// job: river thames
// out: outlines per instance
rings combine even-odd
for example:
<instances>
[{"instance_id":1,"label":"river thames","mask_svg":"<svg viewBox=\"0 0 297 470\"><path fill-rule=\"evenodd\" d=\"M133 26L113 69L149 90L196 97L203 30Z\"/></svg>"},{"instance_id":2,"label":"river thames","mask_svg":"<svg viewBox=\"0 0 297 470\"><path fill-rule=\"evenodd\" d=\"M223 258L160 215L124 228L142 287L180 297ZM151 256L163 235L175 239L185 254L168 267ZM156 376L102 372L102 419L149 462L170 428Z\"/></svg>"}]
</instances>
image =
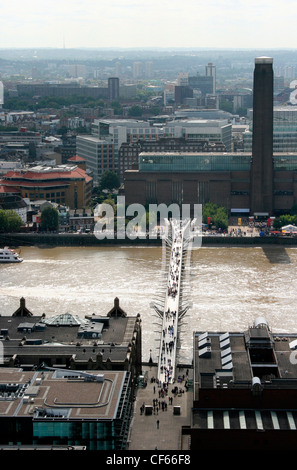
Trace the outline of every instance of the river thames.
<instances>
[{"instance_id":1,"label":"river thames","mask_svg":"<svg viewBox=\"0 0 297 470\"><path fill-rule=\"evenodd\" d=\"M0 265L0 314L11 315L19 306L19 299L24 296L27 308L36 316L45 313L47 317L67 312L83 317L88 314L106 315L113 305L114 298L118 297L122 308L130 315L140 314L142 319L143 361L147 361L151 350L153 360L157 359L156 347L159 340L160 328L157 317L150 305L159 289L162 263L162 247L115 247L55 247L51 248L29 247L21 247L21 255L25 260L19 264ZM256 317L265 316L273 332L297 332L297 247L272 246L262 247L203 247L192 252L190 289L192 306L180 324L180 336L181 342L178 357L180 361L189 363L192 359L193 331L242 331L252 324Z\"/></svg>"}]
</instances>

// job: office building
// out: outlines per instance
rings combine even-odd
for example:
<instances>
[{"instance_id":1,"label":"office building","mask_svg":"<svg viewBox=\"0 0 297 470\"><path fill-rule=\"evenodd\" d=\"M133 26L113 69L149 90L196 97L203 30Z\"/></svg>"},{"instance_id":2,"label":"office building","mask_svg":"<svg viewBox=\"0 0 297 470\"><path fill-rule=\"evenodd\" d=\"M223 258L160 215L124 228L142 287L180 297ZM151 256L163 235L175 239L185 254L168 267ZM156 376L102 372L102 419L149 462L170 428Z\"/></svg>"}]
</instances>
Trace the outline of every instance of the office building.
<instances>
[{"instance_id":1,"label":"office building","mask_svg":"<svg viewBox=\"0 0 297 470\"><path fill-rule=\"evenodd\" d=\"M273 153L287 152L291 152L295 153L297 150L297 106L291 106L275 105L273 108ZM243 134L243 150L246 152L251 152L252 150L253 130L252 121L249 127Z\"/></svg>"},{"instance_id":2,"label":"office building","mask_svg":"<svg viewBox=\"0 0 297 470\"><path fill-rule=\"evenodd\" d=\"M205 68L205 76L214 78L213 79L213 92L215 95L216 91L216 66L213 65L213 63L208 63Z\"/></svg>"},{"instance_id":3,"label":"office building","mask_svg":"<svg viewBox=\"0 0 297 470\"><path fill-rule=\"evenodd\" d=\"M198 74L195 76L189 76L188 79L188 86L194 90L200 91L203 97L204 97L208 94L215 94L214 77L211 75L207 76L203 76Z\"/></svg>"},{"instance_id":4,"label":"office building","mask_svg":"<svg viewBox=\"0 0 297 470\"><path fill-rule=\"evenodd\" d=\"M186 98L193 98L193 91L189 86L185 86L181 85L182 86L175 86L175 91L174 96L175 104L184 104Z\"/></svg>"},{"instance_id":5,"label":"office building","mask_svg":"<svg viewBox=\"0 0 297 470\"><path fill-rule=\"evenodd\" d=\"M118 172L118 155L115 151L115 145L111 142L95 136L88 136L78 135L76 139L76 151L77 155L85 160L87 170L91 172L94 181L94 185L98 185L103 174L107 171Z\"/></svg>"},{"instance_id":6,"label":"office building","mask_svg":"<svg viewBox=\"0 0 297 470\"><path fill-rule=\"evenodd\" d=\"M138 142L138 141L149 142L165 138L185 139L191 141L201 140L216 143L220 142L224 144L227 151L231 151L232 143L232 124L226 119L189 119L180 117L172 121L170 117L163 122L161 126L152 124L158 124L158 121L151 123L147 121L127 119L109 119L95 120L92 126L92 134L115 145L115 150L118 150L123 143Z\"/></svg>"}]
</instances>

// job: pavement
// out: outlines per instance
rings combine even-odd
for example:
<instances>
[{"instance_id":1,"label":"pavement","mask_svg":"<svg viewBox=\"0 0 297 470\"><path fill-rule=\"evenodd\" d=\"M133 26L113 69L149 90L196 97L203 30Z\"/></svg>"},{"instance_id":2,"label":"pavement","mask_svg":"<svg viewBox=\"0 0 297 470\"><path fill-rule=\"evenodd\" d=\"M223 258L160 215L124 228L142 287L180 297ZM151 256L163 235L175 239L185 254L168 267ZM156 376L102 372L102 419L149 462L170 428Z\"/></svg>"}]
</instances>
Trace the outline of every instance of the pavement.
<instances>
[{"instance_id":1,"label":"pavement","mask_svg":"<svg viewBox=\"0 0 297 470\"><path fill-rule=\"evenodd\" d=\"M189 450L189 445L188 436L182 437L181 431L183 426L191 425L191 412L193 404L193 391L190 387L186 392L185 385L186 378L192 380L193 373L192 369L188 369L188 377L186 374L187 368L178 368L176 372L176 377L185 375L185 380L179 382L176 379L174 384L169 384L167 395L159 398L159 392L161 388L155 380L157 378L158 370L157 366L143 366L143 373L147 372L148 375L147 386L138 388L130 430L129 443L128 450ZM154 398L167 403L167 409L162 410L162 406L160 406L158 411L152 411L152 414L141 413L140 409L142 405L148 406L153 405ZM183 393L173 394L172 391L176 386L179 391L183 389ZM180 414L174 414L174 407L179 407ZM169 403L169 397L172 397L172 404ZM159 420L159 426L156 425Z\"/></svg>"}]
</instances>

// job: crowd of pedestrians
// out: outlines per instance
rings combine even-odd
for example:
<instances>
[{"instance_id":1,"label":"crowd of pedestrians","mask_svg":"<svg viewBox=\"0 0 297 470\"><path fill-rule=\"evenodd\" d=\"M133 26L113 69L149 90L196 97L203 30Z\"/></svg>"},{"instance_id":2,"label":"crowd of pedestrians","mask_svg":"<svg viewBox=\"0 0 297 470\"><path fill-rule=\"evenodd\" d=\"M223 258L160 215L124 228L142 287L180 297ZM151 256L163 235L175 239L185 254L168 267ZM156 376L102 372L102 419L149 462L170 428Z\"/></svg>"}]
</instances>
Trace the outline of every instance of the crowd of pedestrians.
<instances>
[{"instance_id":1,"label":"crowd of pedestrians","mask_svg":"<svg viewBox=\"0 0 297 470\"><path fill-rule=\"evenodd\" d=\"M146 408L147 407L151 410L154 415L159 415L159 412L166 412L170 406L174 406L174 400L179 397L184 393L188 391L188 368L185 376L177 376L177 380L174 379L172 384L168 381L161 382L158 378L152 377L150 381L153 385L152 389L153 393L152 400L147 402L143 402L140 408L140 415L145 414Z\"/></svg>"},{"instance_id":2,"label":"crowd of pedestrians","mask_svg":"<svg viewBox=\"0 0 297 470\"><path fill-rule=\"evenodd\" d=\"M159 367L159 374L162 381L171 383L174 377L174 373L176 349L178 322L179 296L179 291L181 276L181 271L183 248L183 242L182 221L172 221L172 227L173 231L172 242L167 290L167 298L165 304L165 311L163 316L162 335L160 346Z\"/></svg>"}]
</instances>

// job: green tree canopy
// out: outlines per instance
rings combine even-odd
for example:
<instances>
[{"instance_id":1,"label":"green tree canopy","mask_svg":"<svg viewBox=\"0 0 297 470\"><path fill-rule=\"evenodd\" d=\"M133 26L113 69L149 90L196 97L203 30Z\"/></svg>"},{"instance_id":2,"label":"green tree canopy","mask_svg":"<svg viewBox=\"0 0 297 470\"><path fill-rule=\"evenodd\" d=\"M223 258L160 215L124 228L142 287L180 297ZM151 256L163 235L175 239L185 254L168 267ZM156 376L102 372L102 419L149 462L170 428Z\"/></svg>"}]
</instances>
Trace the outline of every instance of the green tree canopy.
<instances>
[{"instance_id":1,"label":"green tree canopy","mask_svg":"<svg viewBox=\"0 0 297 470\"><path fill-rule=\"evenodd\" d=\"M284 214L275 219L273 224L274 228L279 229L284 226L289 225L297 225L297 215Z\"/></svg>"},{"instance_id":2,"label":"green tree canopy","mask_svg":"<svg viewBox=\"0 0 297 470\"><path fill-rule=\"evenodd\" d=\"M42 230L47 230L54 231L58 229L59 225L59 215L58 210L51 206L47 206L42 210L41 215L41 219L40 226Z\"/></svg>"},{"instance_id":3,"label":"green tree canopy","mask_svg":"<svg viewBox=\"0 0 297 470\"><path fill-rule=\"evenodd\" d=\"M8 219L5 210L0 210L0 232L7 232L8 230Z\"/></svg>"},{"instance_id":4,"label":"green tree canopy","mask_svg":"<svg viewBox=\"0 0 297 470\"><path fill-rule=\"evenodd\" d=\"M111 171L108 171L104 172L100 180L99 187L100 191L101 191L105 189L112 191L111 190L119 188L120 184L120 182L119 178L117 174Z\"/></svg>"},{"instance_id":5,"label":"green tree canopy","mask_svg":"<svg viewBox=\"0 0 297 470\"><path fill-rule=\"evenodd\" d=\"M226 208L222 206L219 206L213 203L209 202L204 205L202 209L202 213L203 223L207 224L208 222L208 218L209 216L211 220L211 224L215 226L216 228L220 228L224 231L228 226L228 217Z\"/></svg>"},{"instance_id":6,"label":"green tree canopy","mask_svg":"<svg viewBox=\"0 0 297 470\"><path fill-rule=\"evenodd\" d=\"M19 232L21 227L23 224L22 220L17 213L13 210L0 210L0 232Z\"/></svg>"},{"instance_id":7,"label":"green tree canopy","mask_svg":"<svg viewBox=\"0 0 297 470\"><path fill-rule=\"evenodd\" d=\"M142 116L142 110L141 106L135 105L131 107L128 113L130 115L128 116L133 116L138 117Z\"/></svg>"},{"instance_id":8,"label":"green tree canopy","mask_svg":"<svg viewBox=\"0 0 297 470\"><path fill-rule=\"evenodd\" d=\"M103 200L102 204L106 204L111 206L115 215L116 215L117 209L117 207L114 200L109 196L110 197L108 197L104 200Z\"/></svg>"}]
</instances>

